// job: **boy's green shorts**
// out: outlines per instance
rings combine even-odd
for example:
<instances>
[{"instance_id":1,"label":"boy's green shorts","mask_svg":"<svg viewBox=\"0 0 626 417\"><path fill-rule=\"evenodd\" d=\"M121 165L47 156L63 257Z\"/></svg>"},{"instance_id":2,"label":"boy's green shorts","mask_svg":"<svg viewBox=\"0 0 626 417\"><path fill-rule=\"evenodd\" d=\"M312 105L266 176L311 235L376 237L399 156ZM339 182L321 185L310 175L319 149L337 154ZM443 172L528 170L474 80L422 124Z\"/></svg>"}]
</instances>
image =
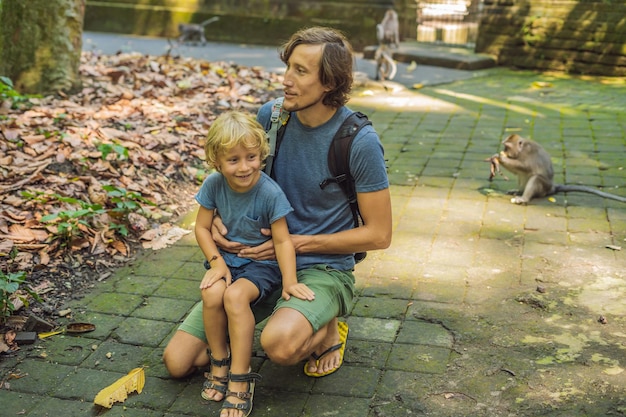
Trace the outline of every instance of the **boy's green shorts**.
<instances>
[{"instance_id":1,"label":"boy's green shorts","mask_svg":"<svg viewBox=\"0 0 626 417\"><path fill-rule=\"evenodd\" d=\"M352 271L343 271L332 269L322 264L311 268L298 271L298 281L305 284L315 292L315 299L311 301L301 300L293 296L287 301L281 298L281 289L277 290L269 297L252 308L256 323L260 322L271 315L277 309L286 307L294 309L302 313L311 324L314 332L318 331L321 327L335 317L347 315L352 310L355 287L355 279ZM198 302L193 308L178 329L206 341L202 315L202 302Z\"/></svg>"}]
</instances>

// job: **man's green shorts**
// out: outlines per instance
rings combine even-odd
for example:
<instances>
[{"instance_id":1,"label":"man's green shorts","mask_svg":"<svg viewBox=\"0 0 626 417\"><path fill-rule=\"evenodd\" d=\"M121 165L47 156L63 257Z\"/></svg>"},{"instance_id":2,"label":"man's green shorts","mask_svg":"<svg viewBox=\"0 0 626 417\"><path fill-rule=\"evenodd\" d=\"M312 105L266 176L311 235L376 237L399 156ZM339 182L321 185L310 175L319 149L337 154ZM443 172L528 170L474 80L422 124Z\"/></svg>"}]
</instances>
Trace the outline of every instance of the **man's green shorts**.
<instances>
[{"instance_id":1,"label":"man's green shorts","mask_svg":"<svg viewBox=\"0 0 626 417\"><path fill-rule=\"evenodd\" d=\"M303 314L311 324L314 332L318 331L321 327L335 317L347 315L352 310L355 287L355 279L352 271L342 271L333 269L324 265L318 265L310 268L298 271L298 282L306 284L315 294L315 299L311 301L301 300L293 296L287 301L281 298L281 289L277 290L269 297L252 308L257 323L261 322L279 308L292 308ZM178 329L186 332L206 342L202 314L202 302L198 302L190 312Z\"/></svg>"}]
</instances>

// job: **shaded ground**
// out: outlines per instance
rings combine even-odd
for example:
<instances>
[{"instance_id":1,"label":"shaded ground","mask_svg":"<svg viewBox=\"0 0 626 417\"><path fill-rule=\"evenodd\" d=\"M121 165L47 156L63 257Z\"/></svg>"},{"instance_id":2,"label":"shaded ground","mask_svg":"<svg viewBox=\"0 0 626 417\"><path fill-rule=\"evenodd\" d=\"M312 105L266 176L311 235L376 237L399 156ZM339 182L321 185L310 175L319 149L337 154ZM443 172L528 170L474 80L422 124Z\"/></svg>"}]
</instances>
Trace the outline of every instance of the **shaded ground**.
<instances>
[{"instance_id":1,"label":"shaded ground","mask_svg":"<svg viewBox=\"0 0 626 417\"><path fill-rule=\"evenodd\" d=\"M108 56L86 51L82 56L81 70L83 89L70 97L50 97L25 100L4 101L0 107L0 191L0 268L4 273L27 272L27 284L41 294L43 302L31 304L30 310L43 318L53 319L64 302L111 275L113 269L131 260L140 248L162 248L180 238L173 222L192 207L192 197L206 172L202 143L206 130L217 114L233 107L254 113L261 102L266 102L280 85L278 76L257 68L241 67L231 63L128 53Z\"/></svg>"}]
</instances>

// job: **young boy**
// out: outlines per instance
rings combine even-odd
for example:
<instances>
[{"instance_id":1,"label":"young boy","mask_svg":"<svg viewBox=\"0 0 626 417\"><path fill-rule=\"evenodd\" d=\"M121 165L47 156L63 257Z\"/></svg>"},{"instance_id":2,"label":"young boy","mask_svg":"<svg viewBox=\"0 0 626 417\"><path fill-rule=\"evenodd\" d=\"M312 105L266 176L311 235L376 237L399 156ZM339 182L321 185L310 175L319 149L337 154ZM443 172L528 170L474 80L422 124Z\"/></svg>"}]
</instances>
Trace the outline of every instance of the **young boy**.
<instances>
[{"instance_id":1,"label":"young boy","mask_svg":"<svg viewBox=\"0 0 626 417\"><path fill-rule=\"evenodd\" d=\"M241 112L231 111L219 116L210 127L204 147L208 164L217 171L207 177L195 198L200 205L195 224L196 238L207 260L205 264L207 270L200 285L203 307L203 323L210 351L211 372L207 377L201 395L205 400L220 401L225 398L220 417L233 417L248 416L251 411L255 382L261 376L249 371L255 321L251 307L273 293L282 284L282 297L287 300L292 296L305 300L314 300L314 294L307 286L297 282L295 251L289 233L285 217L292 209L285 195L277 184L261 170L269 150L265 131L254 118ZM271 238L276 249L276 261L256 261L223 251L219 251L211 234L215 211L229 229L228 238L254 246L270 238L261 234L261 228L271 228Z\"/></svg>"}]
</instances>

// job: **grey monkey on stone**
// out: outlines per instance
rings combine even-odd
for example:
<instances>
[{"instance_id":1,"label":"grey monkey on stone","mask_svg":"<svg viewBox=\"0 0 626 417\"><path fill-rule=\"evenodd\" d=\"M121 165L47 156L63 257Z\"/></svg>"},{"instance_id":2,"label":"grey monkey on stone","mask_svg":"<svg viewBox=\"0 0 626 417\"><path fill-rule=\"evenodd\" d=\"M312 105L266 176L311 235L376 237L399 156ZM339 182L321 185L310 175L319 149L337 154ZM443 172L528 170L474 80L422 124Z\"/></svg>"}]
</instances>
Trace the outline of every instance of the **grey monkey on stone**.
<instances>
[{"instance_id":1,"label":"grey monkey on stone","mask_svg":"<svg viewBox=\"0 0 626 417\"><path fill-rule=\"evenodd\" d=\"M204 21L198 24L191 24L180 23L178 26L179 33L178 42L182 43L186 41L199 40L203 46L206 42L205 33L205 26L219 20L219 17L215 16Z\"/></svg>"},{"instance_id":2,"label":"grey monkey on stone","mask_svg":"<svg viewBox=\"0 0 626 417\"><path fill-rule=\"evenodd\" d=\"M534 198L543 197L561 192L583 192L626 203L626 198L616 195L604 192L592 187L581 185L562 185L553 183L554 172L550 156L540 144L532 140L514 134L507 137L503 142L504 150L488 159L492 164L492 171L491 180L499 164L517 176L519 188L511 193L518 194L510 200L515 204L527 204Z\"/></svg>"},{"instance_id":3,"label":"grey monkey on stone","mask_svg":"<svg viewBox=\"0 0 626 417\"><path fill-rule=\"evenodd\" d=\"M392 45L397 48L399 45L399 22L397 13L392 9L388 9L385 14L381 22L376 26L377 32L377 38L379 43L384 44Z\"/></svg>"}]
</instances>

